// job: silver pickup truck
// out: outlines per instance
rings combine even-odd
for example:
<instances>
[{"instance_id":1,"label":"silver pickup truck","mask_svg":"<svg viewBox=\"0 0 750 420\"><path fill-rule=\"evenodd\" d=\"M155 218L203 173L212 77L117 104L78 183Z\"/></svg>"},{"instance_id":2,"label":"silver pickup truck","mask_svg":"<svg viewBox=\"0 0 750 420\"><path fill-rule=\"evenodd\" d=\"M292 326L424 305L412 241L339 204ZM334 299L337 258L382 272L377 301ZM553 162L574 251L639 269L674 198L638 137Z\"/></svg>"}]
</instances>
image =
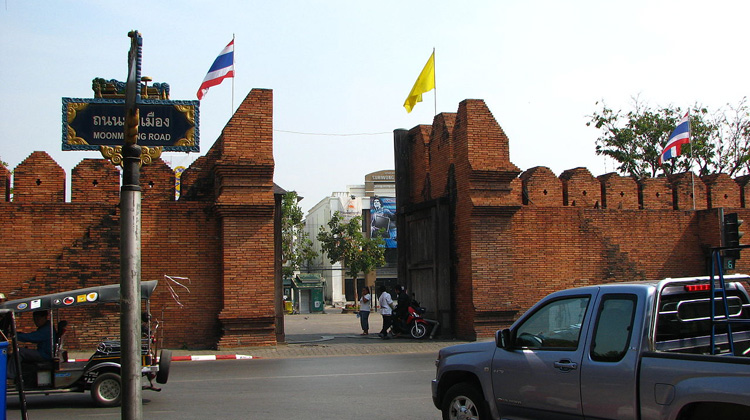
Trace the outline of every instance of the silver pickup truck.
<instances>
[{"instance_id":1,"label":"silver pickup truck","mask_svg":"<svg viewBox=\"0 0 750 420\"><path fill-rule=\"evenodd\" d=\"M724 276L724 297L718 297L708 277L673 279L582 287L553 293L536 304L508 329L497 332L494 342L480 342L447 347L439 352L436 377L432 382L432 400L445 419L663 419L684 420L707 419L750 419L750 328L750 324L735 321L750 318L750 300L742 283L748 276Z\"/></svg>"}]
</instances>

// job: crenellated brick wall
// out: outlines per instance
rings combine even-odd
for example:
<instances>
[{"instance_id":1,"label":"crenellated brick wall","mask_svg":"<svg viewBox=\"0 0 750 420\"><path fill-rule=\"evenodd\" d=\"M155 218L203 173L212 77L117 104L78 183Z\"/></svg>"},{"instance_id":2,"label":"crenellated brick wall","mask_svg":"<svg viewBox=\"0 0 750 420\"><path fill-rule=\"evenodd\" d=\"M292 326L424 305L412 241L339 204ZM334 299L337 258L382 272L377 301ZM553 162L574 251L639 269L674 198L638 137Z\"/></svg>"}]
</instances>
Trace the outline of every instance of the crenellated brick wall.
<instances>
[{"instance_id":1,"label":"crenellated brick wall","mask_svg":"<svg viewBox=\"0 0 750 420\"><path fill-rule=\"evenodd\" d=\"M607 208L626 210L633 210L639 208L639 200L638 185L635 179L631 177L622 177L616 174L611 173L602 175L597 178L601 184L601 189L602 207Z\"/></svg>"},{"instance_id":2,"label":"crenellated brick wall","mask_svg":"<svg viewBox=\"0 0 750 420\"><path fill-rule=\"evenodd\" d=\"M119 201L119 192L120 186L119 177L120 173L117 167L107 160L101 159L84 159L71 171L71 202L93 202L110 203L116 205Z\"/></svg>"},{"instance_id":3,"label":"crenellated brick wall","mask_svg":"<svg viewBox=\"0 0 750 420\"><path fill-rule=\"evenodd\" d=\"M573 207L596 208L601 207L601 198L602 186L598 180L592 176L588 169L579 167L579 168L570 169L563 172L560 176L563 186L563 205Z\"/></svg>"},{"instance_id":4,"label":"crenellated brick wall","mask_svg":"<svg viewBox=\"0 0 750 420\"><path fill-rule=\"evenodd\" d=\"M673 196L672 203L674 209L684 209L703 210L708 208L708 200L706 186L700 178L691 173L678 173L667 178L671 184Z\"/></svg>"},{"instance_id":5,"label":"crenellated brick wall","mask_svg":"<svg viewBox=\"0 0 750 420\"><path fill-rule=\"evenodd\" d=\"M41 202L53 203L65 201L65 172L58 164L50 159L48 153L38 151L33 153L22 162L15 170L13 176L14 198L14 202L20 203Z\"/></svg>"},{"instance_id":6,"label":"crenellated brick wall","mask_svg":"<svg viewBox=\"0 0 750 420\"><path fill-rule=\"evenodd\" d=\"M183 172L180 199L176 201L174 173L161 159L141 168L142 207L141 214L142 280L160 280L151 305L152 315L161 322L160 328L164 346L174 348L205 348L276 344L276 330L284 331L274 316L276 309L274 302L276 272L272 140L272 90L253 90L247 96L210 150ZM0 290L11 299L98 285L119 283L120 212L119 207L120 170L105 159L84 159L71 171L71 202L65 202L65 171L44 152L34 152L14 170L12 202L8 191L10 175L7 170L0 171L0 185L5 199L0 202L0 217L7 222L0 227L0 264L3 268ZM109 304L59 312L70 324L65 342L69 349L91 349L102 337L119 335L118 305ZM164 275L190 278L174 283L165 279ZM31 328L30 320L21 320L22 327Z\"/></svg>"},{"instance_id":7,"label":"crenellated brick wall","mask_svg":"<svg viewBox=\"0 0 750 420\"><path fill-rule=\"evenodd\" d=\"M399 191L410 191L410 197L399 197L399 201L407 203L404 211L418 211L441 198L449 201L452 212L450 220L451 289L439 292L452 294L452 329L456 335L467 338L488 337L498 328L508 325L539 299L552 291L591 284L707 274L707 248L720 245L719 209L749 217L747 189L750 177L734 179L722 174L700 178L690 173L676 174L670 177L636 179L611 173L594 177L585 167L572 168L556 176L548 167L536 166L521 173L511 162L508 138L482 100L467 100L460 103L457 113L444 113L435 117L432 129L423 125L411 129L403 140L397 135L397 150L409 150L410 154L397 157L396 168L406 168L410 185ZM738 272L750 270L750 255L738 261ZM406 224L400 224L399 238L411 238ZM400 264L410 267L408 253ZM412 289L423 289L425 285L411 284ZM398 145L401 140L409 146ZM415 244L399 243L407 247Z\"/></svg>"}]
</instances>

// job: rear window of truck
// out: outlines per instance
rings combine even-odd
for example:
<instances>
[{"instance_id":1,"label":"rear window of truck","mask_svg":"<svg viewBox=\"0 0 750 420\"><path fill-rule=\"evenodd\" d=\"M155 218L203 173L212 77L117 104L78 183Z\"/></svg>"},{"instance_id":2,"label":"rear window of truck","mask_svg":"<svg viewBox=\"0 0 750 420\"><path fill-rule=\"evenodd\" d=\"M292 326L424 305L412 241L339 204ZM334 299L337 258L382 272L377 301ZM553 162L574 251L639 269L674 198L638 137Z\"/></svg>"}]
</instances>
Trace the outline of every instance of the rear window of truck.
<instances>
[{"instance_id":1,"label":"rear window of truck","mask_svg":"<svg viewBox=\"0 0 750 420\"><path fill-rule=\"evenodd\" d=\"M711 299L709 290L688 291L684 285L665 288L660 299L655 330L655 346L657 351L664 351L695 354L711 354ZM727 289L727 304L730 320L750 319L749 303L745 294L739 289ZM714 337L719 354L729 352L727 328L725 323L726 315L722 299L714 298L716 324ZM732 324L731 329L736 355L750 354L750 324Z\"/></svg>"}]
</instances>

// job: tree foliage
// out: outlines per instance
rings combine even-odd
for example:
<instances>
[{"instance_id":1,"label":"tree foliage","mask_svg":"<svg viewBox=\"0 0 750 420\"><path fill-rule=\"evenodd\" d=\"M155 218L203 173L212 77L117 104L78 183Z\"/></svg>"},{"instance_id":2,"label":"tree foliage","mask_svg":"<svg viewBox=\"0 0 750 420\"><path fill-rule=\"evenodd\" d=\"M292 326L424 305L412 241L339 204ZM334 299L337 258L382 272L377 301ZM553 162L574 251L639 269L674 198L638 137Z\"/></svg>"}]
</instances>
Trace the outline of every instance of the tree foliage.
<instances>
[{"instance_id":1,"label":"tree foliage","mask_svg":"<svg viewBox=\"0 0 750 420\"><path fill-rule=\"evenodd\" d=\"M356 280L361 272L365 274L385 264L385 255L384 240L380 238L368 238L363 234L361 226L362 218L357 216L346 222L339 212L335 212L331 219L327 224L328 228L321 226L317 238L321 243L323 251L328 257L331 263L341 262L346 269L347 274Z\"/></svg>"},{"instance_id":2,"label":"tree foliage","mask_svg":"<svg viewBox=\"0 0 750 420\"><path fill-rule=\"evenodd\" d=\"M312 242L304 230L303 213L298 204L298 196L296 192L292 191L284 195L282 201L281 231L282 237L282 274L285 276L291 276L305 264L309 264L317 255L312 246Z\"/></svg>"},{"instance_id":3,"label":"tree foliage","mask_svg":"<svg viewBox=\"0 0 750 420\"><path fill-rule=\"evenodd\" d=\"M750 172L750 111L745 97L735 106L729 105L713 113L703 106L695 105L687 110L672 106L653 108L636 97L632 101L632 110L626 112L613 110L602 103L601 110L594 113L586 124L600 130L600 136L596 142L596 154L610 157L619 163L618 172L637 177L668 175L697 169L699 176L722 173L734 176ZM688 111L690 115L691 138L689 144L683 146L681 156L658 165L659 157L679 119Z\"/></svg>"}]
</instances>

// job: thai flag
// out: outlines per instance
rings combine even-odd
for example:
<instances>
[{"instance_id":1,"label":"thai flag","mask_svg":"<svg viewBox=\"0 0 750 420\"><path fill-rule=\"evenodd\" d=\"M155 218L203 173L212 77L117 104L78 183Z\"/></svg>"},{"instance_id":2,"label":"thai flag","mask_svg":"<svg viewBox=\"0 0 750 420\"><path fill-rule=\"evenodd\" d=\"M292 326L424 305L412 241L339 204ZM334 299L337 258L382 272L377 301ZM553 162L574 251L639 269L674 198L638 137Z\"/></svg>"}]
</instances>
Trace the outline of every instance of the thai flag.
<instances>
[{"instance_id":1,"label":"thai flag","mask_svg":"<svg viewBox=\"0 0 750 420\"><path fill-rule=\"evenodd\" d=\"M671 134L669 140L659 158L658 164L661 165L666 160L674 158L681 154L681 146L690 142L690 134L689 113L686 113L678 123L676 127Z\"/></svg>"},{"instance_id":2,"label":"thai flag","mask_svg":"<svg viewBox=\"0 0 750 420\"><path fill-rule=\"evenodd\" d=\"M218 85L226 78L234 77L234 62L233 58L234 46L234 38L221 52L213 63L203 81L197 93L197 96L200 101L205 94L206 94L209 88Z\"/></svg>"}]
</instances>

